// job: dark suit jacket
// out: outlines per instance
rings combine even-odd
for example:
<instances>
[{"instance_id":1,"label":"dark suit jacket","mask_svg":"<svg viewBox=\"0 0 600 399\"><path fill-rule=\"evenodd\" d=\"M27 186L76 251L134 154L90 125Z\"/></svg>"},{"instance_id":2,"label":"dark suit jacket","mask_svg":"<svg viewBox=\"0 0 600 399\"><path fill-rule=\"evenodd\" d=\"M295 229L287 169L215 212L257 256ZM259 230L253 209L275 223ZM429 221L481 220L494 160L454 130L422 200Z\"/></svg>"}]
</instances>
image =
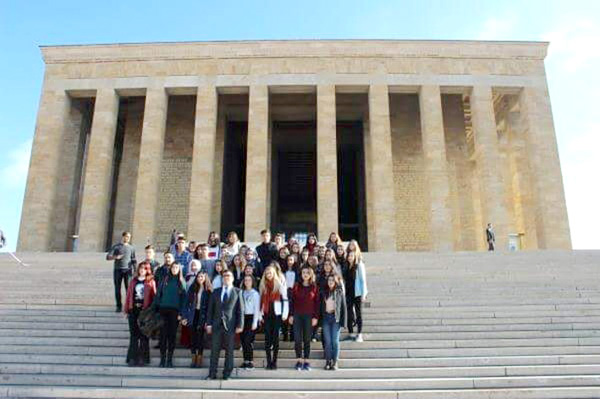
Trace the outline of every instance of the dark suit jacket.
<instances>
[{"instance_id":1,"label":"dark suit jacket","mask_svg":"<svg viewBox=\"0 0 600 399\"><path fill-rule=\"evenodd\" d=\"M207 326L212 326L213 330L217 331L222 329L227 332L234 332L236 328L242 329L244 325L244 305L241 290L235 287L231 288L227 302L225 303L221 302L221 297L223 288L222 287L215 290L211 295L208 309L207 320Z\"/></svg>"}]
</instances>

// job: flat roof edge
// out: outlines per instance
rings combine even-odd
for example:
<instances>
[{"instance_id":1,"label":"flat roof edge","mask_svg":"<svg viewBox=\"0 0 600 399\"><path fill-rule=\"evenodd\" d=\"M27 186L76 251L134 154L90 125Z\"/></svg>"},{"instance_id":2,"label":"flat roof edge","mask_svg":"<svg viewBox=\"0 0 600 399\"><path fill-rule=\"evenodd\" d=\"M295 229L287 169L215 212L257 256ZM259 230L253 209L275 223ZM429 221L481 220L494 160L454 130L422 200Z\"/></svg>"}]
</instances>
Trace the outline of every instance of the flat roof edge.
<instances>
[{"instance_id":1,"label":"flat roof edge","mask_svg":"<svg viewBox=\"0 0 600 399\"><path fill-rule=\"evenodd\" d=\"M541 41L488 41L466 40L405 40L383 39L329 39L325 40L262 40L163 42L94 44L68 45L39 45L45 64L62 63L182 59L239 58L266 57L278 58L289 57L407 57L436 58L545 59L549 42Z\"/></svg>"}]
</instances>

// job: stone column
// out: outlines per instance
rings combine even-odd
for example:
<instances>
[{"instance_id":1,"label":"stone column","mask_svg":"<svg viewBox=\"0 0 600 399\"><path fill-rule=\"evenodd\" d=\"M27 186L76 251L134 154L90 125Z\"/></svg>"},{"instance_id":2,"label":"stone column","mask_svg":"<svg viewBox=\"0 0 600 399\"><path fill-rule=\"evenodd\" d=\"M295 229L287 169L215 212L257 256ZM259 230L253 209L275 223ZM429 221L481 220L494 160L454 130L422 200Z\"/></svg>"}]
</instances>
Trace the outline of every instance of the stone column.
<instances>
[{"instance_id":1,"label":"stone column","mask_svg":"<svg viewBox=\"0 0 600 399\"><path fill-rule=\"evenodd\" d=\"M571 238L558 151L549 96L547 86L539 87L529 87L523 88L520 97L520 108L523 126L526 132L528 144L529 163L531 167L536 214L536 227L539 249L571 249Z\"/></svg>"},{"instance_id":2,"label":"stone column","mask_svg":"<svg viewBox=\"0 0 600 399\"><path fill-rule=\"evenodd\" d=\"M24 199L17 247L17 251L49 251L52 243L52 224L57 181L60 172L61 146L64 132L67 127L71 103L69 96L64 90L49 90L44 88L41 95L34 136Z\"/></svg>"},{"instance_id":3,"label":"stone column","mask_svg":"<svg viewBox=\"0 0 600 399\"><path fill-rule=\"evenodd\" d=\"M249 89L248 139L247 144L246 186L245 197L245 225L244 240L249 242L260 241L260 230L269 227L268 209L268 181L270 174L268 163L269 148L268 141L269 119L269 102L268 87L264 85L252 85Z\"/></svg>"},{"instance_id":4,"label":"stone column","mask_svg":"<svg viewBox=\"0 0 600 399\"><path fill-rule=\"evenodd\" d=\"M112 186L113 162L113 154L119 107L119 98L114 89L99 89L96 95L94 111L88 145L82 194L79 227L79 251L105 251L110 202Z\"/></svg>"},{"instance_id":5,"label":"stone column","mask_svg":"<svg viewBox=\"0 0 600 399\"><path fill-rule=\"evenodd\" d=\"M474 145L477 171L479 178L480 196L482 219L482 224L478 233L484 236L487 223L493 223L496 239L496 250L507 251L508 236L507 238L508 214L505 207L504 194L504 186L502 180L502 173L498 170L500 163L497 132L491 86L474 86L471 95L472 124L474 137Z\"/></svg>"},{"instance_id":6,"label":"stone column","mask_svg":"<svg viewBox=\"0 0 600 399\"><path fill-rule=\"evenodd\" d=\"M215 142L217 126L217 104L218 96L215 86L198 87L196 103L194 138L189 206L188 237L195 237L202 240L206 238L211 228L212 201L212 192L215 170Z\"/></svg>"},{"instance_id":7,"label":"stone column","mask_svg":"<svg viewBox=\"0 0 600 399\"><path fill-rule=\"evenodd\" d=\"M317 205L318 236L322 240L326 240L330 233L338 231L338 198L337 165L336 122L336 94L334 85L318 85L317 90Z\"/></svg>"},{"instance_id":8,"label":"stone column","mask_svg":"<svg viewBox=\"0 0 600 399\"><path fill-rule=\"evenodd\" d=\"M440 87L427 85L421 87L419 98L420 104L420 110L422 141L425 164L426 179L429 185L431 249L437 251L449 251L453 249L452 220L450 209L450 192L448 176L444 127L441 100Z\"/></svg>"},{"instance_id":9,"label":"stone column","mask_svg":"<svg viewBox=\"0 0 600 399\"><path fill-rule=\"evenodd\" d=\"M388 87L384 85L371 85L369 89L369 126L368 137L369 143L367 148L369 152L367 168L367 177L370 181L367 194L367 207L371 209L368 215L373 219L369 226L369 251L395 251L396 245L395 207L393 169Z\"/></svg>"},{"instance_id":10,"label":"stone column","mask_svg":"<svg viewBox=\"0 0 600 399\"><path fill-rule=\"evenodd\" d=\"M160 178L161 174L161 165L163 157L168 103L168 95L163 87L147 88L146 93L139 162L132 231L132 239L139 251L145 246L147 242L154 243L157 214Z\"/></svg>"}]
</instances>

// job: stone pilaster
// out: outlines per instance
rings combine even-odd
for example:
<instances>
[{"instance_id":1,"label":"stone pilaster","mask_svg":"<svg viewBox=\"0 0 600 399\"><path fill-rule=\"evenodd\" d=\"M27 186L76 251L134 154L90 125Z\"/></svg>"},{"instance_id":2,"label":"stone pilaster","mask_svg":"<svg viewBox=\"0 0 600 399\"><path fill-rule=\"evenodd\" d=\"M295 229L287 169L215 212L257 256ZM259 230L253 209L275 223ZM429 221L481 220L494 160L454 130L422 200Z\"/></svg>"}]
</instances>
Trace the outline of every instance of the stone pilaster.
<instances>
[{"instance_id":1,"label":"stone pilaster","mask_svg":"<svg viewBox=\"0 0 600 399\"><path fill-rule=\"evenodd\" d=\"M368 145L366 149L369 153L367 167L368 190L367 197L368 217L373 219L369 226L368 239L370 251L395 251L396 245L395 209L392 153L388 87L384 85L371 85L369 89L369 116Z\"/></svg>"},{"instance_id":2,"label":"stone pilaster","mask_svg":"<svg viewBox=\"0 0 600 399\"><path fill-rule=\"evenodd\" d=\"M317 90L317 207L318 235L322 240L326 240L330 233L338 231L338 194L337 171L336 116L336 94L334 85L318 85Z\"/></svg>"},{"instance_id":3,"label":"stone pilaster","mask_svg":"<svg viewBox=\"0 0 600 399\"><path fill-rule=\"evenodd\" d=\"M119 106L119 98L114 89L98 89L96 97L87 153L81 203L81 209L79 223L79 251L104 251L106 243L113 170L113 154Z\"/></svg>"},{"instance_id":4,"label":"stone pilaster","mask_svg":"<svg viewBox=\"0 0 600 399\"><path fill-rule=\"evenodd\" d=\"M484 236L487 223L493 223L496 239L496 250L502 251L507 250L508 232L508 214L505 207L504 194L504 185L502 181L502 173L498 170L500 163L497 132L491 86L474 86L471 95L472 124L474 137L474 145L479 181L479 187L482 221L479 234Z\"/></svg>"},{"instance_id":5,"label":"stone pilaster","mask_svg":"<svg viewBox=\"0 0 600 399\"><path fill-rule=\"evenodd\" d=\"M268 167L269 143L268 137L269 125L269 102L268 87L264 85L251 85L249 91L248 137L247 148L246 182L245 203L245 224L244 241L260 241L260 230L269 227L268 212L268 180L271 172Z\"/></svg>"},{"instance_id":6,"label":"stone pilaster","mask_svg":"<svg viewBox=\"0 0 600 399\"><path fill-rule=\"evenodd\" d=\"M448 176L444 127L441 100L440 86L428 86L421 86L419 98L420 104L420 110L422 141L425 164L426 178L429 186L431 250L448 251L453 250L452 219L450 209L450 192Z\"/></svg>"},{"instance_id":7,"label":"stone pilaster","mask_svg":"<svg viewBox=\"0 0 600 399\"><path fill-rule=\"evenodd\" d=\"M52 243L52 224L57 181L60 172L61 146L69 115L71 103L69 96L64 90L49 90L44 88L41 95L32 147L27 183L25 192L17 247L18 251L49 251Z\"/></svg>"},{"instance_id":8,"label":"stone pilaster","mask_svg":"<svg viewBox=\"0 0 600 399\"><path fill-rule=\"evenodd\" d=\"M157 216L157 210L159 198L159 186L161 174L161 165L163 157L168 103L168 95L163 87L147 88L145 103L140 152L132 232L132 240L139 250L148 242L153 243L155 239L155 235Z\"/></svg>"},{"instance_id":9,"label":"stone pilaster","mask_svg":"<svg viewBox=\"0 0 600 399\"><path fill-rule=\"evenodd\" d=\"M558 151L548 90L546 86L540 87L527 87L522 89L520 96L520 110L522 117L522 123L528 142L527 146L532 175L533 189L536 200L535 212L536 228L538 245L540 249L571 249L571 238Z\"/></svg>"},{"instance_id":10,"label":"stone pilaster","mask_svg":"<svg viewBox=\"0 0 600 399\"><path fill-rule=\"evenodd\" d=\"M218 96L215 86L199 87L197 92L194 133L190 194L189 207L188 236L203 240L207 237L211 227L211 209L212 191L215 171L215 142L217 126L217 110Z\"/></svg>"}]
</instances>

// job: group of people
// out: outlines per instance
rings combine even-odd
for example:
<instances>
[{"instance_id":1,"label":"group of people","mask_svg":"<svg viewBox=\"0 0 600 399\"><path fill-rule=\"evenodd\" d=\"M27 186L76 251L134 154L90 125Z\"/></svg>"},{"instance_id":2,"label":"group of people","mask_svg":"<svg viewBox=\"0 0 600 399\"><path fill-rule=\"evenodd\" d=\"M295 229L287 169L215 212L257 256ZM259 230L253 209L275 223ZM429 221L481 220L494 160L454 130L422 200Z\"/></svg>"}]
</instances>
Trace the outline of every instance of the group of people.
<instances>
[{"instance_id":1,"label":"group of people","mask_svg":"<svg viewBox=\"0 0 600 399\"><path fill-rule=\"evenodd\" d=\"M107 254L107 260L114 260L114 276L116 311L125 313L129 319L130 339L127 361L131 367L149 364L149 339L140 330L138 319L141 312L150 307L161 315L162 325L160 332L160 367L172 367L177 333L180 324L191 353L191 368L202 367L204 345L211 348L209 379L215 379L221 349L225 348L224 380L232 374L235 343L238 336L242 347L244 369L254 369L254 342L257 331L264 331L267 369L277 370L280 339L294 341L297 370L310 370L310 345L321 337L326 361L325 370L338 370L340 330L346 327L352 340L362 343L362 305L368 293L365 266L359 244L354 239L345 244L337 233L331 233L326 243L320 244L315 234L308 234L304 247L292 237L285 243L283 233L272 236L270 230L262 230L262 242L254 249L242 243L235 232L230 232L223 244L217 233L211 231L205 243L186 242L185 236L174 232L169 250L165 251L163 265L156 261L154 248L149 244L145 249L145 259L138 264L129 231L123 233L121 242L113 246ZM126 287L125 302L122 306L121 285Z\"/></svg>"}]
</instances>

